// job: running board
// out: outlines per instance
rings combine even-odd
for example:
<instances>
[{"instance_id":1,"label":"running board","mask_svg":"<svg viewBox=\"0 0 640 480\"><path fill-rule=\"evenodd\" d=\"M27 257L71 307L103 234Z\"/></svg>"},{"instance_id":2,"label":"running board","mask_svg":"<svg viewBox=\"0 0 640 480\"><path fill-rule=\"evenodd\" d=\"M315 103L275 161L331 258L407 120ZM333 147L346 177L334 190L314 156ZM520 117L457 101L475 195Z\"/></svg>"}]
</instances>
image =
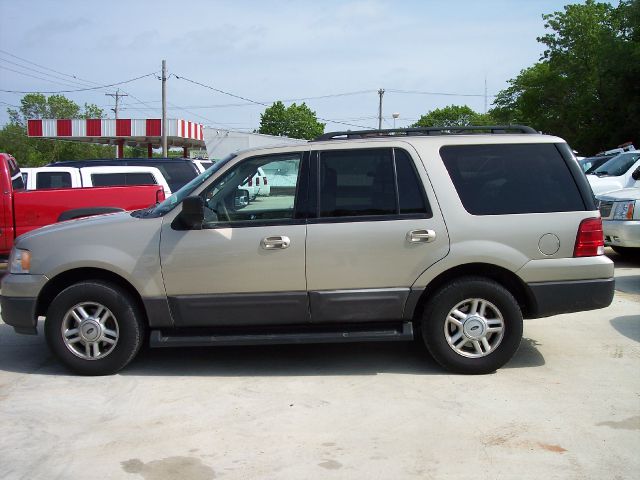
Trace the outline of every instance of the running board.
<instances>
[{"instance_id":1,"label":"running board","mask_svg":"<svg viewBox=\"0 0 640 480\"><path fill-rule=\"evenodd\" d=\"M183 335L172 335L168 333L163 334L160 330L151 330L150 343L151 348L168 347L229 346L236 345L265 345L288 344L333 343L386 341L409 341L414 339L412 322L404 322L397 328L393 328L362 330L351 330L345 329L332 331L283 333L272 333L268 332L247 334Z\"/></svg>"}]
</instances>

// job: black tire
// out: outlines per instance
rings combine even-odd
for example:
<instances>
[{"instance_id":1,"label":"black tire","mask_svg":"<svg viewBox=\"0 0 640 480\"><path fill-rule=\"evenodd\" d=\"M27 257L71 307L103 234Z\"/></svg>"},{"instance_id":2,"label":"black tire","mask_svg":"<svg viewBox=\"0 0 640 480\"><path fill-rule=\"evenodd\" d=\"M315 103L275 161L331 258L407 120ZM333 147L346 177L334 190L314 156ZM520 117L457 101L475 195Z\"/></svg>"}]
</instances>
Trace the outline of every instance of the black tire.
<instances>
[{"instance_id":1,"label":"black tire","mask_svg":"<svg viewBox=\"0 0 640 480\"><path fill-rule=\"evenodd\" d=\"M117 372L126 366L137 354L145 338L146 325L136 303L128 292L113 284L101 281L84 281L67 287L55 297L48 310L45 323L45 336L50 349L67 368L80 375L109 375ZM104 314L106 325L113 331L117 331L116 339L113 343L97 340L98 353L102 349L103 353L96 354L96 359L82 358L83 352L73 350L82 350L89 343L79 332L81 323L74 321L71 311L81 306L88 313L97 313L99 308L92 309L94 304L107 308L109 315ZM74 336L81 340L68 346L62 331L73 321L78 331ZM89 353L94 352L91 345L89 345ZM95 331L89 328L87 332L92 333Z\"/></svg>"},{"instance_id":2,"label":"black tire","mask_svg":"<svg viewBox=\"0 0 640 480\"><path fill-rule=\"evenodd\" d=\"M445 368L456 373L471 374L484 374L493 372L508 362L518 349L522 336L522 312L513 295L499 283L483 277L464 277L455 280L436 291L425 306L421 328L423 339L427 348L435 360ZM465 306L474 302L464 303L472 299L482 300L489 313L479 317L484 321L486 317L493 326L498 325L499 320L492 319L502 316L502 333L488 333L486 343L495 349L488 348L486 354L478 353L472 339L467 339L465 328L455 326L447 319L450 312L459 305ZM459 350L468 355L485 355L472 358L463 355L450 344L444 329L447 328L451 339L456 338L459 334L462 345ZM470 330L486 331L484 323L476 324L465 320L461 322ZM451 334L451 328L456 329L454 335ZM474 315L468 315L468 320Z\"/></svg>"}]
</instances>

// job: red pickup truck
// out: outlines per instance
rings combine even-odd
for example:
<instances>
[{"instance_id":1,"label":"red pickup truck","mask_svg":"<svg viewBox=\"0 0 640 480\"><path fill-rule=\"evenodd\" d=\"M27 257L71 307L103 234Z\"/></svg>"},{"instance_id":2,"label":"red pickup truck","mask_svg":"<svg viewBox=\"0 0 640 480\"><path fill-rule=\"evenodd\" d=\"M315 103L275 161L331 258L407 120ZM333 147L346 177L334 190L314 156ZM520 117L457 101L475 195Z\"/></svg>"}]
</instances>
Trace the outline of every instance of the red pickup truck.
<instances>
[{"instance_id":1,"label":"red pickup truck","mask_svg":"<svg viewBox=\"0 0 640 480\"><path fill-rule=\"evenodd\" d=\"M9 253L16 237L31 230L57 222L92 215L144 208L163 200L165 196L162 186L154 185L77 188L37 190L26 191L17 161L9 154L0 153L0 257L6 257Z\"/></svg>"}]
</instances>

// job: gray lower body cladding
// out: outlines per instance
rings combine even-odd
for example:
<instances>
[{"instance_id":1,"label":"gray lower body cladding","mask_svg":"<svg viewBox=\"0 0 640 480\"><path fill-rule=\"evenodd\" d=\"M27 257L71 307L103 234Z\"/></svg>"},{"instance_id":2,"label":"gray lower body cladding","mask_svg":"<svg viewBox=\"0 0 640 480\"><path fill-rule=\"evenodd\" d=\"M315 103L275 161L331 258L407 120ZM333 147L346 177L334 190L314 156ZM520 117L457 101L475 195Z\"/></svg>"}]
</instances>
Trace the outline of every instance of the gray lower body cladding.
<instances>
[{"instance_id":1,"label":"gray lower body cladding","mask_svg":"<svg viewBox=\"0 0 640 480\"><path fill-rule=\"evenodd\" d=\"M615 279L604 279L533 283L528 284L534 304L534 308L528 318L540 318L560 314L604 308L610 305L613 299L615 286Z\"/></svg>"}]
</instances>

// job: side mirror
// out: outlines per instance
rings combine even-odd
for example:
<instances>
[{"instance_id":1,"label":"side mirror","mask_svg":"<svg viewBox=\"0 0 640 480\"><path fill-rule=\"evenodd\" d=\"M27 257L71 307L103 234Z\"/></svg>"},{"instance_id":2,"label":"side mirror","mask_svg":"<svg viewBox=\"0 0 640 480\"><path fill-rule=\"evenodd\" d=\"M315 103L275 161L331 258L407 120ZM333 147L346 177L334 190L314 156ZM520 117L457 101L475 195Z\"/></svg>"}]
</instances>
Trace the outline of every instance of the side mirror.
<instances>
[{"instance_id":1,"label":"side mirror","mask_svg":"<svg viewBox=\"0 0 640 480\"><path fill-rule=\"evenodd\" d=\"M640 167L638 167L632 174L632 178L637 181L638 180L640 180Z\"/></svg>"},{"instance_id":2,"label":"side mirror","mask_svg":"<svg viewBox=\"0 0 640 480\"><path fill-rule=\"evenodd\" d=\"M189 196L184 199L182 203L182 210L180 214L180 219L185 226L190 229L201 229L204 218L204 200L199 196Z\"/></svg>"}]
</instances>

